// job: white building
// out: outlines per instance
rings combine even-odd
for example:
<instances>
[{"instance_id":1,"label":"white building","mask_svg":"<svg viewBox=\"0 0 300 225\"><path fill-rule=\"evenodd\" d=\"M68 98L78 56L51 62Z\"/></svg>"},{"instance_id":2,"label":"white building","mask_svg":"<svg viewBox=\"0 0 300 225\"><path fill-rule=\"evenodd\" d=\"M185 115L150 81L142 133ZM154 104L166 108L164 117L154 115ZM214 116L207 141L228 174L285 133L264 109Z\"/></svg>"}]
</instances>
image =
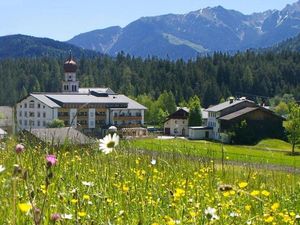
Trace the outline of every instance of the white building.
<instances>
[{"instance_id":1,"label":"white building","mask_svg":"<svg viewBox=\"0 0 300 225\"><path fill-rule=\"evenodd\" d=\"M65 79L62 83L62 93L32 93L18 102L16 106L17 122L17 126L18 130L29 129L44 128L55 119L63 120L66 126L71 126L79 129L87 133L92 132L100 133L110 125L114 125L119 128L128 127L141 127L144 123L144 112L147 108L124 95L114 93L110 88L79 88L79 83L76 79L76 74L77 66L71 57L64 63Z\"/></svg>"}]
</instances>

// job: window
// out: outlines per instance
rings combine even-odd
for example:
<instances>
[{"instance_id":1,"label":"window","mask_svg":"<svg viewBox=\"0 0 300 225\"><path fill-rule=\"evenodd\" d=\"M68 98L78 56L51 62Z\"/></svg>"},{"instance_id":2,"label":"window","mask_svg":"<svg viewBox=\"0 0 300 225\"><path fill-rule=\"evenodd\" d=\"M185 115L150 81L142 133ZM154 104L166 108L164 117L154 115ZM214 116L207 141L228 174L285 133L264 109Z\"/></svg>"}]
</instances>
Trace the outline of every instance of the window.
<instances>
[{"instance_id":1,"label":"window","mask_svg":"<svg viewBox=\"0 0 300 225\"><path fill-rule=\"evenodd\" d=\"M24 106L24 108L27 108L27 103L25 103Z\"/></svg>"},{"instance_id":2,"label":"window","mask_svg":"<svg viewBox=\"0 0 300 225\"><path fill-rule=\"evenodd\" d=\"M116 117L119 115L115 112L114 115Z\"/></svg>"},{"instance_id":3,"label":"window","mask_svg":"<svg viewBox=\"0 0 300 225\"><path fill-rule=\"evenodd\" d=\"M46 112L43 112L43 118L46 118Z\"/></svg>"},{"instance_id":4,"label":"window","mask_svg":"<svg viewBox=\"0 0 300 225\"><path fill-rule=\"evenodd\" d=\"M32 101L34 100L30 101L29 106L29 108L34 108L34 101Z\"/></svg>"},{"instance_id":5,"label":"window","mask_svg":"<svg viewBox=\"0 0 300 225\"><path fill-rule=\"evenodd\" d=\"M40 126L40 121L37 121L37 126Z\"/></svg>"},{"instance_id":6,"label":"window","mask_svg":"<svg viewBox=\"0 0 300 225\"><path fill-rule=\"evenodd\" d=\"M43 108L45 108L45 105L43 105Z\"/></svg>"},{"instance_id":7,"label":"window","mask_svg":"<svg viewBox=\"0 0 300 225\"><path fill-rule=\"evenodd\" d=\"M19 124L22 125L22 120L19 120Z\"/></svg>"},{"instance_id":8,"label":"window","mask_svg":"<svg viewBox=\"0 0 300 225\"><path fill-rule=\"evenodd\" d=\"M67 91L68 89L68 85L64 85L64 90Z\"/></svg>"},{"instance_id":9,"label":"window","mask_svg":"<svg viewBox=\"0 0 300 225\"><path fill-rule=\"evenodd\" d=\"M24 120L24 125L27 126L27 120Z\"/></svg>"},{"instance_id":10,"label":"window","mask_svg":"<svg viewBox=\"0 0 300 225\"><path fill-rule=\"evenodd\" d=\"M26 110L24 114L25 116L26 117L27 117L27 113Z\"/></svg>"},{"instance_id":11,"label":"window","mask_svg":"<svg viewBox=\"0 0 300 225\"><path fill-rule=\"evenodd\" d=\"M22 104L21 103L20 108L22 108Z\"/></svg>"},{"instance_id":12,"label":"window","mask_svg":"<svg viewBox=\"0 0 300 225\"><path fill-rule=\"evenodd\" d=\"M22 111L20 111L19 114L20 118L22 115Z\"/></svg>"},{"instance_id":13,"label":"window","mask_svg":"<svg viewBox=\"0 0 300 225\"><path fill-rule=\"evenodd\" d=\"M40 118L40 112L37 112L37 117Z\"/></svg>"},{"instance_id":14,"label":"window","mask_svg":"<svg viewBox=\"0 0 300 225\"><path fill-rule=\"evenodd\" d=\"M46 121L43 121L43 125L45 128L46 124Z\"/></svg>"},{"instance_id":15,"label":"window","mask_svg":"<svg viewBox=\"0 0 300 225\"><path fill-rule=\"evenodd\" d=\"M40 103L38 103L37 108L40 108L41 107Z\"/></svg>"},{"instance_id":16,"label":"window","mask_svg":"<svg viewBox=\"0 0 300 225\"><path fill-rule=\"evenodd\" d=\"M30 120L29 123L30 126L34 126L35 124L33 120Z\"/></svg>"},{"instance_id":17,"label":"window","mask_svg":"<svg viewBox=\"0 0 300 225\"><path fill-rule=\"evenodd\" d=\"M34 112L29 112L29 117L34 117Z\"/></svg>"}]
</instances>

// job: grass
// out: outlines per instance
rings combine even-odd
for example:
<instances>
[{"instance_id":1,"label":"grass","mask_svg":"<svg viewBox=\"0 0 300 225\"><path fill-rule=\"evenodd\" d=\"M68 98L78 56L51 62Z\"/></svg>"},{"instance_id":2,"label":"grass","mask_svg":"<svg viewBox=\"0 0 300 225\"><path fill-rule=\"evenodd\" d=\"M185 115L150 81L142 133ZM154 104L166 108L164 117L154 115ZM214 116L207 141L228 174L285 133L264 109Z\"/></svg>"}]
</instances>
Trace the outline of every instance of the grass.
<instances>
[{"instance_id":1,"label":"grass","mask_svg":"<svg viewBox=\"0 0 300 225\"><path fill-rule=\"evenodd\" d=\"M206 141L194 141L179 139L166 140L156 139L139 139L128 142L128 148L132 148L145 150L149 150L161 152L168 152L189 155L208 158L215 159L222 159L222 147L224 151L224 158L227 160L243 162L247 162L261 164L266 164L286 166L293 167L300 167L300 156L292 156L288 155L289 149L289 144L282 141L276 140L266 140L261 142L255 146L246 146L224 145L218 143ZM281 143L277 147L276 143Z\"/></svg>"},{"instance_id":2,"label":"grass","mask_svg":"<svg viewBox=\"0 0 300 225\"><path fill-rule=\"evenodd\" d=\"M1 144L0 157L0 164L6 168L0 174L0 224L32 224L39 225L58 224L69 225L80 224L84 225L99 224L143 224L147 225L204 224L296 224L300 206L300 179L297 175L261 170L246 166L242 167L227 165L223 171L219 169L219 165L212 161L189 160L185 157L166 157L160 154L152 155L143 155L130 151L122 141L120 147L110 154L105 155L98 150L96 146L87 147L65 146L58 148L45 147L39 144L33 144L29 141L24 141L25 151L19 154L15 152L16 141L8 140L5 146ZM48 154L54 154L58 160L57 164L48 167L45 159ZM211 215L204 213L210 207L215 209L214 216L217 220L213 221ZM188 142L179 142L175 140L173 148L177 147L178 143L187 145ZM54 222L53 214L60 215L60 220ZM66 213L70 219L62 218ZM143 140L148 145L150 140Z\"/></svg>"}]
</instances>

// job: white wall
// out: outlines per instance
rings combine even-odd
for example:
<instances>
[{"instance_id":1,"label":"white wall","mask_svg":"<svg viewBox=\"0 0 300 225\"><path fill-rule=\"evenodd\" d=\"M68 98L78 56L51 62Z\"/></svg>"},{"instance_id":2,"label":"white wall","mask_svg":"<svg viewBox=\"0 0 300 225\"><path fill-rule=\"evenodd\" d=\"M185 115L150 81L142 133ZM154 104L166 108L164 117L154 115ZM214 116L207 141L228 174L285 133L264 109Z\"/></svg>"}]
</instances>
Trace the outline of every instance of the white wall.
<instances>
[{"instance_id":1,"label":"white wall","mask_svg":"<svg viewBox=\"0 0 300 225\"><path fill-rule=\"evenodd\" d=\"M216 140L220 140L221 139L219 131L220 131L220 127L219 120L217 118L219 117L219 113L215 112L212 112L208 111L208 118L207 125L208 127L212 127L213 128L212 133L212 139Z\"/></svg>"},{"instance_id":2,"label":"white wall","mask_svg":"<svg viewBox=\"0 0 300 225\"><path fill-rule=\"evenodd\" d=\"M55 108L51 108L32 96L28 96L27 98L18 103L17 103L16 107L17 129L18 130L37 128L44 128L46 127L48 123L52 122L53 120L57 118L57 109Z\"/></svg>"},{"instance_id":3,"label":"white wall","mask_svg":"<svg viewBox=\"0 0 300 225\"><path fill-rule=\"evenodd\" d=\"M188 119L170 119L164 123L164 131L166 127L167 128L170 128L170 135L175 136L175 135L182 136L188 136ZM185 134L182 133L184 128L185 132ZM177 129L177 133L175 132Z\"/></svg>"},{"instance_id":4,"label":"white wall","mask_svg":"<svg viewBox=\"0 0 300 225\"><path fill-rule=\"evenodd\" d=\"M209 132L209 138L213 137L212 136L212 130L201 130L189 128L189 139L196 140L206 139L206 132Z\"/></svg>"}]
</instances>

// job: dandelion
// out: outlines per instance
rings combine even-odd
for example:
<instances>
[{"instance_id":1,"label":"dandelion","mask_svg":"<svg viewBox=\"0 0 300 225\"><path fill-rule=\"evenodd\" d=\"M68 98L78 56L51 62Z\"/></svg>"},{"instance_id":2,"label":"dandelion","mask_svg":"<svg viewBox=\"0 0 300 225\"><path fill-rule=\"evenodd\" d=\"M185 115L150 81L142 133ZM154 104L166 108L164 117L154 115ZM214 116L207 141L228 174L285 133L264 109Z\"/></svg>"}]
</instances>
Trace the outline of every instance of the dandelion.
<instances>
[{"instance_id":1,"label":"dandelion","mask_svg":"<svg viewBox=\"0 0 300 225\"><path fill-rule=\"evenodd\" d=\"M16 153L22 153L25 149L25 147L21 144L17 144L15 148Z\"/></svg>"},{"instance_id":2,"label":"dandelion","mask_svg":"<svg viewBox=\"0 0 300 225\"><path fill-rule=\"evenodd\" d=\"M216 210L215 208L207 207L209 208L205 209L205 212L204 212L206 216L209 220L218 220L219 218L220 217L216 214Z\"/></svg>"},{"instance_id":3,"label":"dandelion","mask_svg":"<svg viewBox=\"0 0 300 225\"><path fill-rule=\"evenodd\" d=\"M21 211L21 212L26 213L32 208L32 207L30 203L21 203L19 204L18 205L18 206Z\"/></svg>"},{"instance_id":4,"label":"dandelion","mask_svg":"<svg viewBox=\"0 0 300 225\"><path fill-rule=\"evenodd\" d=\"M82 184L85 186L91 187L95 185L94 184L93 182L82 181Z\"/></svg>"},{"instance_id":5,"label":"dandelion","mask_svg":"<svg viewBox=\"0 0 300 225\"><path fill-rule=\"evenodd\" d=\"M248 186L248 183L246 182L241 182L237 185L242 189Z\"/></svg>"},{"instance_id":6,"label":"dandelion","mask_svg":"<svg viewBox=\"0 0 300 225\"><path fill-rule=\"evenodd\" d=\"M86 212L82 211L80 212L78 212L78 216L81 217L85 217L86 216Z\"/></svg>"},{"instance_id":7,"label":"dandelion","mask_svg":"<svg viewBox=\"0 0 300 225\"><path fill-rule=\"evenodd\" d=\"M119 136L115 133L114 132L113 136L110 134L106 135L103 139L100 139L99 149L104 153L107 154L111 153L119 143Z\"/></svg>"},{"instance_id":8,"label":"dandelion","mask_svg":"<svg viewBox=\"0 0 300 225\"><path fill-rule=\"evenodd\" d=\"M90 200L90 196L88 195L83 195L83 199L86 200Z\"/></svg>"},{"instance_id":9,"label":"dandelion","mask_svg":"<svg viewBox=\"0 0 300 225\"><path fill-rule=\"evenodd\" d=\"M274 203L271 207L272 210L274 211L278 209L280 205L279 203Z\"/></svg>"},{"instance_id":10,"label":"dandelion","mask_svg":"<svg viewBox=\"0 0 300 225\"><path fill-rule=\"evenodd\" d=\"M251 192L250 195L255 196L259 195L260 193L260 191L256 190L255 190Z\"/></svg>"},{"instance_id":11,"label":"dandelion","mask_svg":"<svg viewBox=\"0 0 300 225\"><path fill-rule=\"evenodd\" d=\"M50 218L51 220L51 221L55 222L60 220L61 219L61 215L59 213L56 213L52 214Z\"/></svg>"},{"instance_id":12,"label":"dandelion","mask_svg":"<svg viewBox=\"0 0 300 225\"><path fill-rule=\"evenodd\" d=\"M0 173L4 171L6 168L2 165L0 165Z\"/></svg>"},{"instance_id":13,"label":"dandelion","mask_svg":"<svg viewBox=\"0 0 300 225\"><path fill-rule=\"evenodd\" d=\"M49 166L53 166L57 163L57 159L55 155L47 155L46 157L47 165Z\"/></svg>"},{"instance_id":14,"label":"dandelion","mask_svg":"<svg viewBox=\"0 0 300 225\"><path fill-rule=\"evenodd\" d=\"M272 216L268 216L265 220L266 223L272 223L274 219Z\"/></svg>"},{"instance_id":15,"label":"dandelion","mask_svg":"<svg viewBox=\"0 0 300 225\"><path fill-rule=\"evenodd\" d=\"M62 214L61 217L63 219L71 220L72 218L72 214Z\"/></svg>"},{"instance_id":16,"label":"dandelion","mask_svg":"<svg viewBox=\"0 0 300 225\"><path fill-rule=\"evenodd\" d=\"M260 193L263 195L267 197L270 195L270 192L269 192L265 190L264 190Z\"/></svg>"}]
</instances>

